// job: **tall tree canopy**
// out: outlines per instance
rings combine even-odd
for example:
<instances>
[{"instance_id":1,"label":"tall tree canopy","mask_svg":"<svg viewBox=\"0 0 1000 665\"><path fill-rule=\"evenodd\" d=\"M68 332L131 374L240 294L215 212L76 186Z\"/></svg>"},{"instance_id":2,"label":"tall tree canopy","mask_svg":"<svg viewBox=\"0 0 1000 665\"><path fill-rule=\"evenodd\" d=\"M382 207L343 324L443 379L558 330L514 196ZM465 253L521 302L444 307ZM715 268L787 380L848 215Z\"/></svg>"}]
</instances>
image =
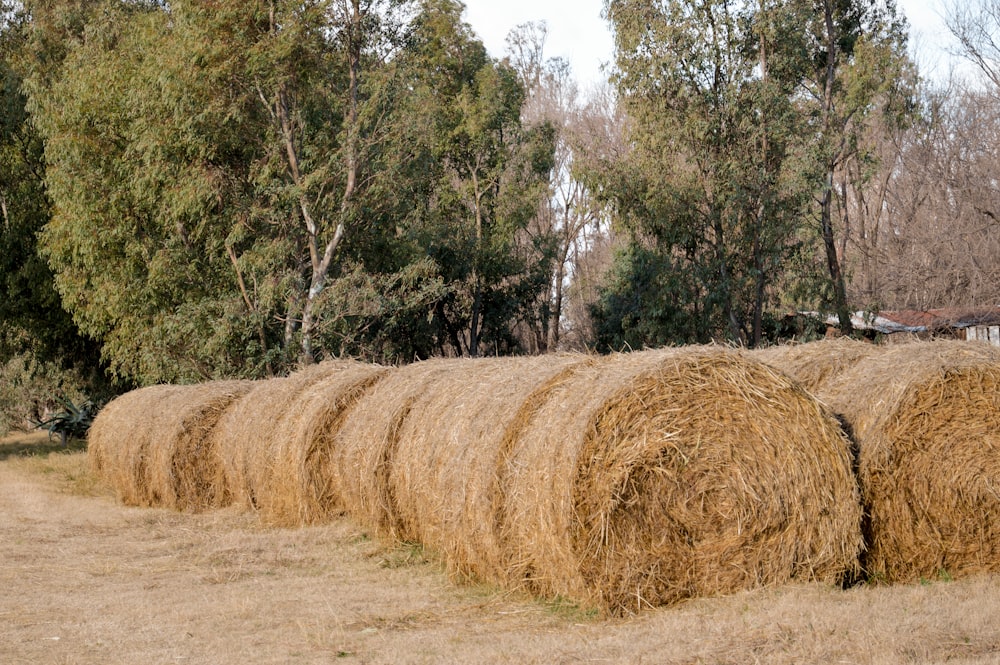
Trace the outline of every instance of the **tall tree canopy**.
<instances>
[{"instance_id":1,"label":"tall tree canopy","mask_svg":"<svg viewBox=\"0 0 1000 665\"><path fill-rule=\"evenodd\" d=\"M521 111L526 91L511 66L493 62L461 17L462 5L452 0L432 0L415 22L411 49L401 58L401 66L409 68L412 89L402 113L411 120L412 144L422 151L421 165L426 169L428 188L414 212L415 231L449 287L448 296L437 303L432 319L453 353L480 355L490 348L508 353L516 347L510 324L528 316L547 286L551 250L548 236L527 237L526 228L546 190L554 149L552 129L545 124L529 128L522 125Z\"/></svg>"},{"instance_id":2,"label":"tall tree canopy","mask_svg":"<svg viewBox=\"0 0 1000 665\"><path fill-rule=\"evenodd\" d=\"M811 192L800 144L805 118L795 107L795 90L804 74L802 25L792 7L713 0L679 0L673 1L611 0L607 12L616 32L617 85L625 111L630 115L632 154L616 171L601 177L631 236L631 247L619 256L616 281L598 309L606 343L613 345L667 341L690 342L725 336L751 345L761 342L764 308L796 253L795 227ZM669 327L651 339L627 322L646 320L641 311L621 312L621 305L630 301L655 313L654 318ZM627 297L628 284L643 285L632 298Z\"/></svg>"},{"instance_id":3,"label":"tall tree canopy","mask_svg":"<svg viewBox=\"0 0 1000 665\"><path fill-rule=\"evenodd\" d=\"M0 1L0 435L12 427L27 428L32 420L42 419L47 409L56 407L62 395L78 400L86 393L99 400L110 388L99 357L99 345L81 333L62 304L54 285L52 272L38 250L37 234L51 218L51 204L46 192L43 140L30 120L23 84L28 17L18 4Z\"/></svg>"},{"instance_id":4,"label":"tall tree canopy","mask_svg":"<svg viewBox=\"0 0 1000 665\"><path fill-rule=\"evenodd\" d=\"M552 145L519 126L522 89L509 69L493 61L461 20L460 2L381 0L108 2L83 17L82 28L69 38L44 19L34 24L35 68L28 89L45 142L46 177L55 212L40 238L63 300L84 332L100 340L115 372L145 382L270 374L291 364L342 353L392 361L440 353L479 354L484 340L509 349L509 326L537 289L531 261L512 252L535 186L546 177ZM64 48L57 63L45 55L53 41ZM52 1L27 4L43 19Z\"/></svg>"},{"instance_id":5,"label":"tall tree canopy","mask_svg":"<svg viewBox=\"0 0 1000 665\"><path fill-rule=\"evenodd\" d=\"M859 58L865 38L895 33L883 27L882 17L894 14L890 6L877 11L860 0L659 0L609 0L605 9L615 32L617 72L614 77L623 107L630 117L630 155L594 178L615 206L632 245L619 254L615 275L594 312L604 345L614 346L727 338L750 346L762 343L766 313L803 273L811 236L833 242L832 170L839 169L852 147L850 128L861 124L887 68ZM843 303L843 281L835 252L830 263L836 303ZM822 233L810 232L812 215L820 218Z\"/></svg>"}]
</instances>

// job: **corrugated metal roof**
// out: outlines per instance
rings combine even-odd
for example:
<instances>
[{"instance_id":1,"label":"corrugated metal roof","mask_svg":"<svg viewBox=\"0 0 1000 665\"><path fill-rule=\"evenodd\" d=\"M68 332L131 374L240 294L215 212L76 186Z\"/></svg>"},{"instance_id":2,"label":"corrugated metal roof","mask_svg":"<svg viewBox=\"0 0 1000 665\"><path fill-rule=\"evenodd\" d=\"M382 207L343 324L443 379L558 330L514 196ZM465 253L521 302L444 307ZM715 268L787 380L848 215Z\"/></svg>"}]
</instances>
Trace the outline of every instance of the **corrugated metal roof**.
<instances>
[{"instance_id":1,"label":"corrugated metal roof","mask_svg":"<svg viewBox=\"0 0 1000 665\"><path fill-rule=\"evenodd\" d=\"M927 310L902 310L881 312L876 315L866 312L856 312L851 315L852 324L856 330L871 330L885 334L900 333L922 333L954 329L962 329L974 326L1000 325L1000 309L939 308ZM839 320L835 314L825 316L826 325L839 326Z\"/></svg>"},{"instance_id":2,"label":"corrugated metal roof","mask_svg":"<svg viewBox=\"0 0 1000 665\"><path fill-rule=\"evenodd\" d=\"M917 325L910 325L887 318L883 316L861 311L852 313L851 318L852 326L857 330L872 330L884 334L901 333L919 333L928 331L926 327ZM826 316L825 321L828 326L839 326L839 317L834 314Z\"/></svg>"},{"instance_id":3,"label":"corrugated metal roof","mask_svg":"<svg viewBox=\"0 0 1000 665\"><path fill-rule=\"evenodd\" d=\"M952 328L964 328L981 325L1000 325L1000 309L941 308L926 310L906 310L887 312L882 312L881 316L892 321L905 325L922 327L928 330L938 330Z\"/></svg>"}]
</instances>

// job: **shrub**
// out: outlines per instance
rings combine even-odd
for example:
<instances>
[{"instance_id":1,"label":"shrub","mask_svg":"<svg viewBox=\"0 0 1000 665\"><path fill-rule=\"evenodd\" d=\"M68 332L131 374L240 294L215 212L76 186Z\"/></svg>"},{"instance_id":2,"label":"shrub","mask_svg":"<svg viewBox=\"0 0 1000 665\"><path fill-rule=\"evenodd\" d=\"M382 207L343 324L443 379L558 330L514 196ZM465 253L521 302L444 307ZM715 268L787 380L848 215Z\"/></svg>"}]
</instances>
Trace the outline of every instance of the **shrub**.
<instances>
[{"instance_id":1,"label":"shrub","mask_svg":"<svg viewBox=\"0 0 1000 665\"><path fill-rule=\"evenodd\" d=\"M46 421L66 406L60 402L59 395L77 404L86 398L81 388L83 381L75 372L62 369L55 363L38 361L33 355L25 353L12 356L4 362L0 360L0 437L14 430L31 430L36 423Z\"/></svg>"}]
</instances>

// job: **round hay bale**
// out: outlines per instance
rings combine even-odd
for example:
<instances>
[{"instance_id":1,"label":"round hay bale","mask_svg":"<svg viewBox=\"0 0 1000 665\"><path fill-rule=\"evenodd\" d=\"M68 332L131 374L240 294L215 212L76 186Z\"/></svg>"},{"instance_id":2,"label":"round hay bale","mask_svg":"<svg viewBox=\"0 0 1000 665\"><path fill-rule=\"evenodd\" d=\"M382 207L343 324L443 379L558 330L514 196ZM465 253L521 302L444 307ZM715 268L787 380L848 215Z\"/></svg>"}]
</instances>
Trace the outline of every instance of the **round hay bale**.
<instances>
[{"instance_id":1,"label":"round hay bale","mask_svg":"<svg viewBox=\"0 0 1000 665\"><path fill-rule=\"evenodd\" d=\"M251 383L244 381L218 381L188 386L155 386L131 392L114 400L99 413L91 430L88 448L93 468L114 487L120 499L128 505L160 506L181 510L198 511L217 505L220 498L215 494L220 471L208 443L212 429L229 404L250 389Z\"/></svg>"},{"instance_id":2,"label":"round hay bale","mask_svg":"<svg viewBox=\"0 0 1000 665\"><path fill-rule=\"evenodd\" d=\"M162 408L164 403L184 392L184 387L173 385L156 385L128 392L114 399L99 411L88 433L88 458L95 474L114 489L119 500L127 505L154 505L150 483L150 450L161 429L161 421L166 419L166 411Z\"/></svg>"},{"instance_id":3,"label":"round hay bale","mask_svg":"<svg viewBox=\"0 0 1000 665\"><path fill-rule=\"evenodd\" d=\"M254 384L250 381L215 381L186 387L184 391L163 402L161 408L167 409L172 417L163 422L164 428L151 449L150 486L159 505L175 509L195 512L224 505L228 497L222 487L223 474L217 455L211 445L211 433L223 414L233 402L251 390Z\"/></svg>"},{"instance_id":4,"label":"round hay bale","mask_svg":"<svg viewBox=\"0 0 1000 665\"><path fill-rule=\"evenodd\" d=\"M497 510L503 498L498 473L521 430L554 386L570 380L576 368L594 360L584 355L557 355L540 357L496 358L473 360L434 361L397 370L392 382L423 387L406 390L414 395L406 418L401 421L387 477L397 512L397 536L403 540L420 542L441 554L450 573L458 577L497 582L502 581L502 547L497 537Z\"/></svg>"},{"instance_id":5,"label":"round hay bale","mask_svg":"<svg viewBox=\"0 0 1000 665\"><path fill-rule=\"evenodd\" d=\"M870 356L879 353L883 347L845 337L839 337L801 344L789 344L748 351L750 357L780 370L798 382L808 391L814 393L822 390L826 385Z\"/></svg>"},{"instance_id":6,"label":"round hay bale","mask_svg":"<svg viewBox=\"0 0 1000 665\"><path fill-rule=\"evenodd\" d=\"M1000 350L983 343L940 341L892 346L853 368L820 395L848 424L859 446L858 476L867 515L864 569L871 579L893 582L907 582L942 575L956 576L1000 569Z\"/></svg>"},{"instance_id":7,"label":"round hay bale","mask_svg":"<svg viewBox=\"0 0 1000 665\"><path fill-rule=\"evenodd\" d=\"M319 523L344 512L341 491L335 482L337 477L332 468L332 447L335 443L335 434L359 398L382 378L388 370L384 367L352 362L300 391L293 408L282 414L276 428L283 435L271 439L260 455L271 460L272 474L263 488L258 492L258 506L264 519L273 524L293 525Z\"/></svg>"},{"instance_id":8,"label":"round hay bale","mask_svg":"<svg viewBox=\"0 0 1000 665\"><path fill-rule=\"evenodd\" d=\"M332 432L332 441L329 445L333 459L334 484L341 490L344 508L363 525L393 539L403 540L399 507L391 487L390 474L399 441L400 429L417 400L455 365L466 360L417 362L390 372L359 400L336 432Z\"/></svg>"},{"instance_id":9,"label":"round hay bale","mask_svg":"<svg viewBox=\"0 0 1000 665\"><path fill-rule=\"evenodd\" d=\"M225 479L225 488L236 505L259 512L263 521L277 525L294 525L321 521L337 510L338 499L330 483L329 456L323 447L326 428L334 427L362 392L386 370L380 367L352 361L328 361L307 368L288 376L258 382L222 416L213 435L213 441Z\"/></svg>"},{"instance_id":10,"label":"round hay bale","mask_svg":"<svg viewBox=\"0 0 1000 665\"><path fill-rule=\"evenodd\" d=\"M617 355L576 369L571 380L553 387L511 448L499 480L506 493L499 518L509 585L523 585L539 595L570 598L620 615L697 596L715 595L797 579L839 582L856 572L861 540L858 492L851 465L850 443L833 418L797 384L775 370L723 349L698 347Z\"/></svg>"}]
</instances>

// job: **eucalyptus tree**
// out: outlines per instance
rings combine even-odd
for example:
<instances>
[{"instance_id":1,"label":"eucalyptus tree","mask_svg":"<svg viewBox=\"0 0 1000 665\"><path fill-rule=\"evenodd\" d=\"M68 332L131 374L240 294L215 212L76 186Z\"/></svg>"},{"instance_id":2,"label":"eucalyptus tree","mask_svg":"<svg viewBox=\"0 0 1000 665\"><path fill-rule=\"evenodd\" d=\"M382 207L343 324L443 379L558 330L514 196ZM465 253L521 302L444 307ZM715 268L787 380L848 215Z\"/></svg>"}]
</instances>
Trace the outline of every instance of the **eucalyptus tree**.
<instances>
[{"instance_id":1,"label":"eucalyptus tree","mask_svg":"<svg viewBox=\"0 0 1000 665\"><path fill-rule=\"evenodd\" d=\"M618 286L607 292L597 316L614 330L619 304L627 302L628 283L647 284L640 307L650 309L667 328L654 341L703 341L721 335L748 345L760 344L763 332L763 313L784 270L798 249L794 232L812 189L803 169L802 139L804 119L795 106L795 92L805 72L804 43L797 7L771 2L750 3L727 0L609 0L606 13L615 30L617 72L614 77L622 105L629 116L632 153L601 181L632 239L632 247L619 257ZM625 339L630 345L647 340ZM629 316L641 321L641 311Z\"/></svg>"},{"instance_id":2,"label":"eucalyptus tree","mask_svg":"<svg viewBox=\"0 0 1000 665\"><path fill-rule=\"evenodd\" d=\"M0 1L0 435L12 427L26 428L44 417L46 409L57 407L60 394L78 402L85 394L102 399L110 389L100 361L98 345L80 333L62 304L54 285L53 273L38 252L37 234L50 218L52 206L45 190L45 166L42 140L32 123L22 89L27 41L28 16L18 5Z\"/></svg>"},{"instance_id":3,"label":"eucalyptus tree","mask_svg":"<svg viewBox=\"0 0 1000 665\"><path fill-rule=\"evenodd\" d=\"M30 89L37 123L46 139L47 183L56 211L41 238L64 302L85 332L101 340L115 371L147 382L275 372L295 361L312 362L324 320L335 320L337 300L324 296L328 282L352 258L344 246L351 234L371 236L373 226L364 217L366 190L376 178L370 156L378 150L385 97L380 76L400 34L400 2L181 2L105 2L73 37L59 42L66 55L54 66L39 56ZM38 24L35 43L41 44L53 32Z\"/></svg>"},{"instance_id":4,"label":"eucalyptus tree","mask_svg":"<svg viewBox=\"0 0 1000 665\"><path fill-rule=\"evenodd\" d=\"M443 0L175 0L28 0L33 30L29 106L45 143L46 184L54 212L39 238L63 303L86 334L98 339L115 372L146 383L226 376L263 376L331 355L347 354L392 362L439 353L480 354L485 342L495 351L515 348L509 329L544 285L546 253L526 251L516 242L552 163L549 132L522 128L518 115L525 94L511 69L494 61L460 18L462 4Z\"/></svg>"},{"instance_id":5,"label":"eucalyptus tree","mask_svg":"<svg viewBox=\"0 0 1000 665\"><path fill-rule=\"evenodd\" d=\"M838 232L844 235L844 201L837 202L838 179L841 191L864 186L866 170L851 178L851 163L873 162L875 150L869 144L873 125L881 125L891 131L904 127L913 109L911 103L915 78L906 52L907 30L905 19L898 14L893 0L811 0L803 24L810 39L809 50L813 60L813 71L802 83L808 102L804 108L819 118L814 128L817 136L815 156L823 178L818 200L819 229L832 290L832 300L843 334L851 334L852 326L843 270L843 249L838 250ZM842 219L835 219L838 208Z\"/></svg>"},{"instance_id":6,"label":"eucalyptus tree","mask_svg":"<svg viewBox=\"0 0 1000 665\"><path fill-rule=\"evenodd\" d=\"M424 196L408 220L411 235L438 267L449 292L435 304L432 319L440 332L441 353L473 356L519 350L511 325L527 315L546 288L551 258L548 237L537 237L525 245L523 237L546 187L552 166L553 132L548 124L527 128L520 119L526 91L513 67L492 59L461 17L463 5L452 0L426 0L414 22L410 47L401 56L398 66L405 71L410 92L399 111L409 120L407 145L426 175Z\"/></svg>"},{"instance_id":7,"label":"eucalyptus tree","mask_svg":"<svg viewBox=\"0 0 1000 665\"><path fill-rule=\"evenodd\" d=\"M848 164L875 158L864 144L874 122L901 122L907 111L907 71L905 22L897 16L892 0L609 0L605 7L616 34L616 86L631 123L632 153L601 180L632 239L632 247L620 256L616 287L606 290L604 304L634 302L631 319L638 321L647 307L675 331L665 336L674 341L692 341L723 336L752 346L762 342L767 308L803 290L815 238L826 261L827 286L811 298L832 302L847 333L851 326L842 263L845 206L836 191L866 186ZM640 300L625 298L630 281L648 285ZM614 333L618 312L605 317L598 306L598 318Z\"/></svg>"}]
</instances>

